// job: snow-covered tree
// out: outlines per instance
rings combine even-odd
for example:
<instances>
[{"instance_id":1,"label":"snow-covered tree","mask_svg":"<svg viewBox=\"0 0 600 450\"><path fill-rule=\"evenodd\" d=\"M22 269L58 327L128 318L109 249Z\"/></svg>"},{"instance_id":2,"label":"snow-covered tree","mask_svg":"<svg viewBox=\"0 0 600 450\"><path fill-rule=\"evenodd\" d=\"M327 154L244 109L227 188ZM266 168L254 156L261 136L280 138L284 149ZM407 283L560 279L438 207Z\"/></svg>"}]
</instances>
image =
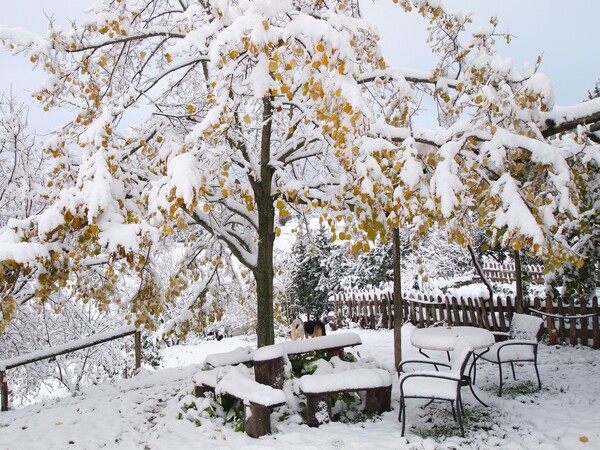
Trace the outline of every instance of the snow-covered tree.
<instances>
[{"instance_id":1,"label":"snow-covered tree","mask_svg":"<svg viewBox=\"0 0 600 450\"><path fill-rule=\"evenodd\" d=\"M23 219L41 211L45 204L43 196L44 192L43 182L44 156L36 143L34 135L28 129L27 117L28 111L24 105L19 104L13 96L1 95L0 100L0 226L5 226L9 218Z\"/></svg>"},{"instance_id":2,"label":"snow-covered tree","mask_svg":"<svg viewBox=\"0 0 600 450\"><path fill-rule=\"evenodd\" d=\"M47 267L60 261L68 273L89 253L100 252L110 261L121 260L138 273L147 269L146 249L161 234L196 223L209 235L197 255L217 266L229 263L232 255L253 274L256 285L259 346L273 342L273 242L276 235L275 218L289 214L288 204L299 208L311 201L310 194L335 181L341 166L335 161L353 154L347 144L364 131L369 108L362 94L359 74L383 67L373 28L357 16L350 1L319 2L309 1L142 1L104 1L95 8L93 19L62 32L51 25L48 39L4 28L0 36L17 52L27 52L31 60L51 73L51 80L36 94L47 109L68 104L75 112L73 120L47 147L55 157L52 205L45 216L33 218L27 227L9 227L16 253L25 240L36 250L16 260L23 267L38 263ZM147 321L162 308L155 275L144 272L136 310L139 323ZM70 248L59 248L53 243L66 240L67 235L90 243L68 259ZM134 110L144 117L127 130L119 126L120 120L136 121ZM73 143L81 147L80 156L69 152ZM210 273L202 273L200 284L210 279ZM189 245L195 245L197 234L189 236Z\"/></svg>"},{"instance_id":3,"label":"snow-covered tree","mask_svg":"<svg viewBox=\"0 0 600 450\"><path fill-rule=\"evenodd\" d=\"M54 160L49 197L53 204L42 214L4 228L0 259L20 272L39 270L37 295L44 298L54 291L66 275L104 266L106 283L91 293L105 299L119 279L116 270L137 276L140 289L124 302L140 323L153 325L166 300L148 250L165 234L185 229L192 259L185 277L174 278L182 293L190 283L199 283L201 293L218 292L217 271L238 262L252 273L256 292L258 345L273 343L273 243L277 234L276 219L318 204L336 239L354 242L353 251L368 251L377 234L385 236L390 228L411 224L424 235L434 224L444 226L453 241L469 243L473 222L490 230L489 241L545 256L548 271L568 260L576 263L583 257L571 249L562 225L579 217L579 192L574 181L587 166L568 163L573 160L599 161L598 147L591 144L585 124L600 120L600 98L569 108L555 108L550 81L534 67L522 74L494 50L494 40L500 37L494 17L487 28L468 35L469 14L449 12L440 0L395 0L401 12L421 14L428 22L429 41L439 61L428 73L390 68L380 54L375 29L360 17L356 0L267 0L105 0L94 8L94 17L65 31L51 25L48 39L2 26L0 37L16 53L27 53L34 64L47 70L51 77L36 94L46 109L68 105L74 112L73 120L46 145ZM419 106L425 96L437 105L439 129L428 129L419 124ZM186 319L197 322L203 308L190 306Z\"/></svg>"},{"instance_id":4,"label":"snow-covered tree","mask_svg":"<svg viewBox=\"0 0 600 450\"><path fill-rule=\"evenodd\" d=\"M0 276L2 319L0 323L0 357L4 359L62 344L97 333L111 330L122 324L122 318L105 310L98 309L94 303L73 302L74 280L63 279L63 292L53 294L42 304L35 301L35 288L38 272L34 269L18 273L14 262L5 261ZM28 128L26 107L20 104L11 96L1 96L0 101L0 224L21 223L31 216L42 212L46 206L45 172L49 159L36 144L35 133ZM22 366L8 372L12 401L16 403L30 401L44 385L53 390L59 385L65 390L73 392L86 385L121 376L128 359L132 368L132 355L127 356L124 342L107 343L100 348L93 348L58 357L51 361L41 361L35 364ZM94 273L89 273L90 282L95 280Z\"/></svg>"},{"instance_id":5,"label":"snow-covered tree","mask_svg":"<svg viewBox=\"0 0 600 450\"><path fill-rule=\"evenodd\" d=\"M428 22L428 38L434 53L439 56L437 65L428 73L386 67L376 73L364 74L361 79L372 82L386 93L381 97L373 96L373 119L367 137L355 143L357 156L348 167L347 177L340 186L340 193L352 192L355 205L351 212L341 212L330 222L345 238L348 227L363 228L368 238L392 228L412 223L423 237L435 225L443 226L452 241L469 245L477 227L486 228L490 246L500 243L503 248L524 249L544 259L546 270L554 273L565 261L579 265L587 256L574 247L565 226L578 220L585 209L579 182L586 184L592 181L600 155L599 148L592 140L593 124L600 120L600 98L570 107L555 107L551 81L539 71L539 62L520 74L513 66L512 60L498 55L494 47L496 38L510 39L509 35L499 33L496 18L491 18L487 28L480 28L469 36L467 31L473 16L463 13L452 13L439 1L401 0L397 2L407 13L422 15ZM422 125L419 108L425 97L435 102L439 127L431 129ZM355 244L355 251L368 245L366 240ZM350 219L358 215L360 226Z\"/></svg>"}]
</instances>

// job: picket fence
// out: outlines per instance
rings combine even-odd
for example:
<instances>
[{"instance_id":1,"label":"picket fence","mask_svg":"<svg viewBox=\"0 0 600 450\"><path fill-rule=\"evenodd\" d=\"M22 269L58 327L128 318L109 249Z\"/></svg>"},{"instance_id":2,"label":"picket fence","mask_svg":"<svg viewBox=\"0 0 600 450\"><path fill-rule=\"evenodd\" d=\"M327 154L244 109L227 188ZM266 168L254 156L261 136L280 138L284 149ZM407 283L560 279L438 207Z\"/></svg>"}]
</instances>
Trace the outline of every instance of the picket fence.
<instances>
[{"instance_id":1,"label":"picket fence","mask_svg":"<svg viewBox=\"0 0 600 450\"><path fill-rule=\"evenodd\" d=\"M487 278L493 283L511 284L516 281L515 267L514 263L503 264L491 262L486 262L483 268L483 271ZM534 284L544 284L544 268L540 265L523 265L523 275L527 282ZM473 276L477 276L476 271Z\"/></svg>"},{"instance_id":2,"label":"picket fence","mask_svg":"<svg viewBox=\"0 0 600 450\"><path fill-rule=\"evenodd\" d=\"M445 323L451 325L464 325L481 327L494 331L506 332L509 328L511 318L515 310L514 299L510 297L495 297L492 302L487 299L440 296L431 296L419 294L414 297L402 298L403 318L417 327L425 327ZM566 343L577 345L590 346L596 349L600 348L599 305L598 297L594 297L585 305L555 303L548 308L544 300L537 298L524 298L526 312L545 318L545 331L549 344ZM364 328L376 329L381 328L393 328L394 309L391 290L378 292L350 293L335 294L329 300L333 315L330 319L331 326L342 327L352 321Z\"/></svg>"}]
</instances>

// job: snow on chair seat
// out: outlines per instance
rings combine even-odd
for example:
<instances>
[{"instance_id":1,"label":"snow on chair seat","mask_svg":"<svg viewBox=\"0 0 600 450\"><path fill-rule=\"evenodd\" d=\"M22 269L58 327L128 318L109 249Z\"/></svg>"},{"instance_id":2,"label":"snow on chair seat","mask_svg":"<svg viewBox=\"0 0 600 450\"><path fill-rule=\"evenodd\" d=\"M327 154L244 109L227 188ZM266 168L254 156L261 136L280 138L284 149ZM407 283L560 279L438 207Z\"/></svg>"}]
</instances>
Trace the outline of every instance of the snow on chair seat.
<instances>
[{"instance_id":1,"label":"snow on chair seat","mask_svg":"<svg viewBox=\"0 0 600 450\"><path fill-rule=\"evenodd\" d=\"M353 369L346 371L327 374L311 375L306 375L300 378L298 385L300 390L307 398L307 422L309 426L316 427L331 420L331 394L346 392L366 391L365 410L367 414L380 413L391 410L391 400L392 378L389 372L382 369Z\"/></svg>"},{"instance_id":2,"label":"snow on chair seat","mask_svg":"<svg viewBox=\"0 0 600 450\"><path fill-rule=\"evenodd\" d=\"M226 395L241 400L244 404L245 426L247 435L256 438L271 432L270 412L273 407L280 406L286 404L286 398L283 391L257 382L250 378L251 374L249 370L241 365L236 367L226 367L198 372L193 379L196 384L195 392L197 396L204 396L206 392L211 391L218 395Z\"/></svg>"}]
</instances>

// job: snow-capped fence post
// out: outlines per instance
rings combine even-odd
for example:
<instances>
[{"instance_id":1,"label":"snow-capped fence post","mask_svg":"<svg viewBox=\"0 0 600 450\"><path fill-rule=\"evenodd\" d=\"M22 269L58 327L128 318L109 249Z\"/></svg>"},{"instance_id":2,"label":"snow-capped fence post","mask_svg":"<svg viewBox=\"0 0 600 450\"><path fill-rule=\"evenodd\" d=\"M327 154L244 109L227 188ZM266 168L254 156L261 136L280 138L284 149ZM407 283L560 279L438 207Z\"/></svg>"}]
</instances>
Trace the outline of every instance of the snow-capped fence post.
<instances>
[{"instance_id":1,"label":"snow-capped fence post","mask_svg":"<svg viewBox=\"0 0 600 450\"><path fill-rule=\"evenodd\" d=\"M0 410L3 411L8 411L8 385L6 379L6 371L2 370L1 372L0 370L0 389L1 405Z\"/></svg>"}]
</instances>

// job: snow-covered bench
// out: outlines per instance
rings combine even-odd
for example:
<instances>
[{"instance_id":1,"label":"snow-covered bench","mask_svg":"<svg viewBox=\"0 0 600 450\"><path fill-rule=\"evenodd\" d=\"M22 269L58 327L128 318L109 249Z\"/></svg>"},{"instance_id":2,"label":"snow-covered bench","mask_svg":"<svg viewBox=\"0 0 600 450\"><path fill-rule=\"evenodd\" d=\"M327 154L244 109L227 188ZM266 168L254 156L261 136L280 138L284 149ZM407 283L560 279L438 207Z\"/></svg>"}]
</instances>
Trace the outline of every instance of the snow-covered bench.
<instances>
[{"instance_id":1,"label":"snow-covered bench","mask_svg":"<svg viewBox=\"0 0 600 450\"><path fill-rule=\"evenodd\" d=\"M239 347L228 352L209 354L204 361L205 365L213 368L240 364L252 363L254 351L252 347L247 346L245 347Z\"/></svg>"},{"instance_id":2,"label":"snow-covered bench","mask_svg":"<svg viewBox=\"0 0 600 450\"><path fill-rule=\"evenodd\" d=\"M260 348L255 351L253 357L256 381L278 388L283 387L284 361L284 356L297 355L314 351L322 351L327 352L329 358L336 356L341 357L345 347L350 347L362 344L359 334L348 332L294 341L288 341L281 343Z\"/></svg>"},{"instance_id":3,"label":"snow-covered bench","mask_svg":"<svg viewBox=\"0 0 600 450\"><path fill-rule=\"evenodd\" d=\"M220 396L227 395L242 401L244 405L245 427L246 433L253 438L257 438L271 432L270 412L273 407L280 406L286 404L286 398L283 391L257 382L248 377L245 373L235 367L223 367L198 372L193 378L196 396L203 396L210 391Z\"/></svg>"},{"instance_id":4,"label":"snow-covered bench","mask_svg":"<svg viewBox=\"0 0 600 450\"><path fill-rule=\"evenodd\" d=\"M382 369L353 369L347 371L324 374L306 375L300 378L298 384L300 391L307 396L307 422L309 426L316 427L331 420L331 395L336 393L366 391L365 407L364 411L368 414L379 413L391 410L391 400L392 378L389 372Z\"/></svg>"}]
</instances>

